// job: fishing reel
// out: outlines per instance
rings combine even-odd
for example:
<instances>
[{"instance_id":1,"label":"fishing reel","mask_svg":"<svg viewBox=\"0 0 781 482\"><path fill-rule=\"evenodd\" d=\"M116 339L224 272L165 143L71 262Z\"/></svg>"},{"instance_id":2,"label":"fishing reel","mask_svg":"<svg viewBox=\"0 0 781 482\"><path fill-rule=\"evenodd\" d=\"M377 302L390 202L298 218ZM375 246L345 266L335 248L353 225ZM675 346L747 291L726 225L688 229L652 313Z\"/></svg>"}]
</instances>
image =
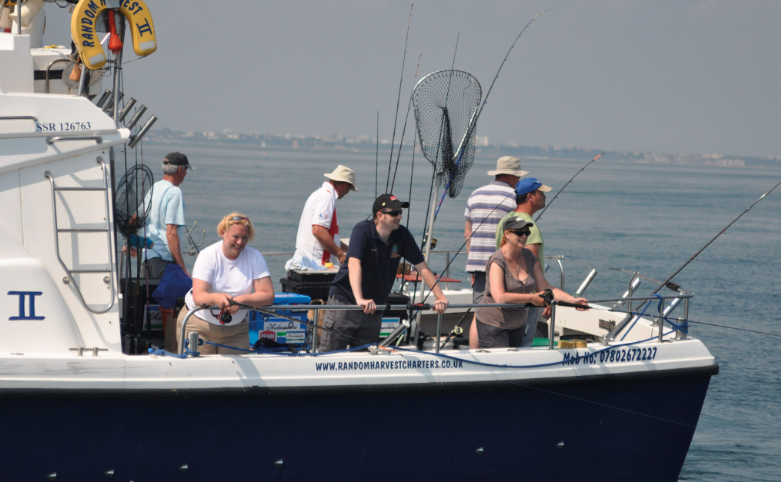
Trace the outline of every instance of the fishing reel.
<instances>
[{"instance_id":1,"label":"fishing reel","mask_svg":"<svg viewBox=\"0 0 781 482\"><path fill-rule=\"evenodd\" d=\"M214 314L213 309L210 309L210 313L223 325L227 324L232 322L232 315L225 309L220 310L218 314Z\"/></svg>"},{"instance_id":2,"label":"fishing reel","mask_svg":"<svg viewBox=\"0 0 781 482\"><path fill-rule=\"evenodd\" d=\"M543 298L545 306L550 306L554 300L554 296L552 290L550 289L546 289L538 295Z\"/></svg>"}]
</instances>

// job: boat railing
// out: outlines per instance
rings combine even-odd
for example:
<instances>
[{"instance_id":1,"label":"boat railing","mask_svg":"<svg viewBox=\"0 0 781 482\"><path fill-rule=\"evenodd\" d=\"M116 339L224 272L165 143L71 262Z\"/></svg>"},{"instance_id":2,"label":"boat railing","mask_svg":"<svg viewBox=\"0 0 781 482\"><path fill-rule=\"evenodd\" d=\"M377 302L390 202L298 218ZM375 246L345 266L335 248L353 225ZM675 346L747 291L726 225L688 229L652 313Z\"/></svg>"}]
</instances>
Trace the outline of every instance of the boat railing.
<instances>
[{"instance_id":1,"label":"boat railing","mask_svg":"<svg viewBox=\"0 0 781 482\"><path fill-rule=\"evenodd\" d=\"M679 327L685 326L688 321L689 300L694 296L688 292L665 296L657 295L644 297L618 298L590 300L588 305L594 309L600 309L599 305L620 301L629 302L659 302L657 315L631 312L631 308L627 310L627 316L600 340L606 347L632 320L636 320L644 316L651 319L656 318L658 333L658 342L663 342L665 321L669 321L668 316L681 302L685 303L683 317L675 327L676 339L686 339L686 332ZM317 354L317 345L318 329L325 329L318 324L320 310L364 310L361 305L303 305L313 311L313 321L293 320L313 327L311 350L313 354ZM178 351L179 356L185 356L185 340L190 340L190 335L196 335L190 345L197 342L197 333L187 333L187 323L191 316L198 311L206 309L220 309L216 307L198 306L189 311L182 321ZM447 309L484 308L492 307L507 308L536 307L531 304L469 304L449 304ZM409 305L397 304L378 308L399 311L434 311L433 304L419 304ZM403 319L401 325L383 341L379 346L387 346L401 336L411 325ZM577 307L575 305L554 300L551 305L551 314L549 332L554 333L557 307ZM435 338L435 352L439 353L442 347L441 338L443 314L437 312L437 328ZM265 313L284 310L289 311L293 305L271 305L253 309ZM552 334L549 338L549 350L556 349ZM611 308L605 308L609 311L624 311ZM672 300L670 304L666 305L667 300Z\"/></svg>"}]
</instances>

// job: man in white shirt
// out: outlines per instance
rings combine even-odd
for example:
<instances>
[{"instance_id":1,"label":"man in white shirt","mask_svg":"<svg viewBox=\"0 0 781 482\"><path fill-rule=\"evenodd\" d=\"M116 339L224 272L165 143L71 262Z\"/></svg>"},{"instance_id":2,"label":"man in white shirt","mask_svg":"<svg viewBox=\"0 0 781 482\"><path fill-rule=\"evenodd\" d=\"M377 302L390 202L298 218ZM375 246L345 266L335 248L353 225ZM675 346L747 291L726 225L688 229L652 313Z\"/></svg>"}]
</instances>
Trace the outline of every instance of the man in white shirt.
<instances>
[{"instance_id":1,"label":"man in white shirt","mask_svg":"<svg viewBox=\"0 0 781 482\"><path fill-rule=\"evenodd\" d=\"M188 170L192 170L187 157L179 152L172 152L165 156L162 165L163 179L154 184L151 194L147 194L144 202L146 207L151 201L151 207L146 224L146 237L153 241L154 245L146 251L144 257L150 278L161 278L168 264L178 264L187 273L181 250L179 231L185 224L185 209L182 192L179 186L184 180Z\"/></svg>"},{"instance_id":2,"label":"man in white shirt","mask_svg":"<svg viewBox=\"0 0 781 482\"><path fill-rule=\"evenodd\" d=\"M324 174L328 180L320 188L310 195L304 207L300 222L296 240L296 249L292 262L303 267L321 267L327 263L342 264L346 258L347 246L339 240L339 226L335 206L336 200L342 198L351 191L357 191L355 184L356 177L354 171L340 164L333 172Z\"/></svg>"}]
</instances>

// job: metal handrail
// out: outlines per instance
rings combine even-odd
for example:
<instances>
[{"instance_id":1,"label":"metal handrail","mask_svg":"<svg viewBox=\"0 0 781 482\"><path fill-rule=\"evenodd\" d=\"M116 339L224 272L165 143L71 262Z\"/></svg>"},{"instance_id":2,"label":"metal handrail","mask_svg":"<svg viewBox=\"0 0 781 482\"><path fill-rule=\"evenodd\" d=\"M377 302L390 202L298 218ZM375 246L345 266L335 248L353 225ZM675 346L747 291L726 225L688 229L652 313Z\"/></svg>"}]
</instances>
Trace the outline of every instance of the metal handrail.
<instances>
[{"instance_id":1,"label":"metal handrail","mask_svg":"<svg viewBox=\"0 0 781 482\"><path fill-rule=\"evenodd\" d=\"M104 193L106 206L106 229L102 231L107 233L109 259L109 269L106 271L94 271L97 272L105 272L109 273L110 285L110 294L111 298L108 307L102 311L96 311L89 307L84 299L79 286L73 277L73 273L79 271L71 271L65 264L60 255L59 246L59 232L57 219L56 200L56 191L61 189L55 187L53 175L48 171L44 172L45 177L49 179L51 187L53 220L53 224L55 239L55 251L58 262L65 271L71 284L74 288L77 296L83 307L93 314L103 314L108 312L113 307L115 299L114 270L113 255L110 222L110 216L108 190L108 182L107 167L102 157L98 157L97 161L100 165L102 170L103 176ZM91 187L84 190L93 190Z\"/></svg>"},{"instance_id":2,"label":"metal handrail","mask_svg":"<svg viewBox=\"0 0 781 482\"><path fill-rule=\"evenodd\" d=\"M74 141L91 140L95 140L97 144L101 144L103 141L101 136L93 135L86 136L57 136L47 137L46 140L47 144L51 145L55 142L62 141Z\"/></svg>"},{"instance_id":3,"label":"metal handrail","mask_svg":"<svg viewBox=\"0 0 781 482\"><path fill-rule=\"evenodd\" d=\"M32 120L37 123L37 118L34 116L0 116L0 120Z\"/></svg>"},{"instance_id":4,"label":"metal handrail","mask_svg":"<svg viewBox=\"0 0 781 482\"><path fill-rule=\"evenodd\" d=\"M357 305L271 305L255 308L255 310L269 311L299 309L314 310L314 321L305 323L312 325L314 329L312 343L313 353L317 353L316 345L319 314L319 310L363 310L363 306ZM448 309L479 308L488 308L492 307L507 308L536 307L532 304L505 303L507 304L498 303L488 304L472 303L470 304L449 304ZM206 309L219 309L219 307L198 306L188 312L181 323L178 354L183 356L187 322L194 313ZM417 311L434 311L431 304L404 305L400 304L379 306L378 309L386 309L400 311L410 309ZM688 299L694 296L690 294L678 294L669 296L662 296L660 300L675 299L685 299L685 305L684 320L688 320ZM438 312L435 353L439 353L441 344L441 334L442 314ZM555 323L556 309L561 303L554 301L551 306L550 333L555 329ZM658 320L659 326L659 342L663 342L663 319L671 310L659 314ZM589 301L590 305L597 303L610 303L622 299L606 299ZM635 301L659 300L654 296L649 297L632 298ZM554 349L554 336L549 336L549 349Z\"/></svg>"},{"instance_id":5,"label":"metal handrail","mask_svg":"<svg viewBox=\"0 0 781 482\"><path fill-rule=\"evenodd\" d=\"M49 80L50 68L55 64L59 62L70 62L70 59L66 58L61 58L63 59L56 59L50 62L47 66L45 72L45 89L44 93L47 94L49 93Z\"/></svg>"}]
</instances>

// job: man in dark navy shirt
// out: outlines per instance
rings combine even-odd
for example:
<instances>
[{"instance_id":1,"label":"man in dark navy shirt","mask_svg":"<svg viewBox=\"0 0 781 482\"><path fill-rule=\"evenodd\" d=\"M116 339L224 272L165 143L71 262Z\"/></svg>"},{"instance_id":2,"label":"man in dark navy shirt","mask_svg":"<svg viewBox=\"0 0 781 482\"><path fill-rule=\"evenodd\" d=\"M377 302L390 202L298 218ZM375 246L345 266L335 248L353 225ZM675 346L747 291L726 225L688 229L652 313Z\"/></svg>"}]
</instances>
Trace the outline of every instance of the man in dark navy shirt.
<instances>
[{"instance_id":1,"label":"man in dark navy shirt","mask_svg":"<svg viewBox=\"0 0 781 482\"><path fill-rule=\"evenodd\" d=\"M400 225L402 209L409 207L409 203L400 201L393 194L383 194L376 199L373 205L373 220L360 222L353 228L347 253L348 262L342 265L331 286L327 305L361 305L364 311L328 310L322 323L329 330L324 332L318 350L324 352L345 349L347 345L358 346L379 341L383 309L396 278L397 269L402 257L414 266L428 286L433 287L432 291L436 299L434 306L436 312L441 313L446 310L448 303L433 274L425 262L421 252L407 228Z\"/></svg>"}]
</instances>

